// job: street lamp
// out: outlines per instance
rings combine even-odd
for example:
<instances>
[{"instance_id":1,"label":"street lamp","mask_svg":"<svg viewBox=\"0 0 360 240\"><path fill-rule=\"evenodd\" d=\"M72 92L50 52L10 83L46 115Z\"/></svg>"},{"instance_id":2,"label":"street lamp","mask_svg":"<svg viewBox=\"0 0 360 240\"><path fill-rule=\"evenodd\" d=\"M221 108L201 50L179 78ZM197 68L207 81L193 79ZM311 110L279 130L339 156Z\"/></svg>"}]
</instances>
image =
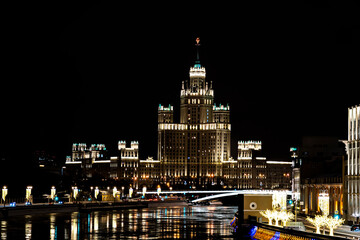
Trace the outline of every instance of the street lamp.
<instances>
[{"instance_id":1,"label":"street lamp","mask_svg":"<svg viewBox=\"0 0 360 240\"><path fill-rule=\"evenodd\" d=\"M133 189L130 185L129 192L129 198L132 198L133 190Z\"/></svg>"},{"instance_id":2,"label":"street lamp","mask_svg":"<svg viewBox=\"0 0 360 240\"><path fill-rule=\"evenodd\" d=\"M125 188L123 185L121 188L121 198L124 198L125 196Z\"/></svg>"},{"instance_id":3,"label":"street lamp","mask_svg":"<svg viewBox=\"0 0 360 240\"><path fill-rule=\"evenodd\" d=\"M8 191L7 186L3 186L2 191L2 198L4 203L4 207L5 207L6 199L6 195L7 197Z\"/></svg>"},{"instance_id":4,"label":"street lamp","mask_svg":"<svg viewBox=\"0 0 360 240\"><path fill-rule=\"evenodd\" d=\"M54 199L56 194L56 190L55 186L52 186L51 191L51 195L50 196L53 201Z\"/></svg>"},{"instance_id":5,"label":"street lamp","mask_svg":"<svg viewBox=\"0 0 360 240\"><path fill-rule=\"evenodd\" d=\"M31 202L31 198L30 200L31 196L31 192L33 187L31 186L27 186L26 190L26 194L25 199L26 197L26 203Z\"/></svg>"},{"instance_id":6,"label":"street lamp","mask_svg":"<svg viewBox=\"0 0 360 240\"><path fill-rule=\"evenodd\" d=\"M113 192L114 202L116 198L116 195L118 192L116 187L113 188Z\"/></svg>"},{"instance_id":7,"label":"street lamp","mask_svg":"<svg viewBox=\"0 0 360 240\"><path fill-rule=\"evenodd\" d=\"M147 190L146 186L145 185L143 188L143 196L144 198Z\"/></svg>"},{"instance_id":8,"label":"street lamp","mask_svg":"<svg viewBox=\"0 0 360 240\"><path fill-rule=\"evenodd\" d=\"M95 199L97 200L98 194L99 194L99 190L98 187L95 187L94 194Z\"/></svg>"},{"instance_id":9,"label":"street lamp","mask_svg":"<svg viewBox=\"0 0 360 240\"><path fill-rule=\"evenodd\" d=\"M73 193L73 197L76 202L76 200L77 196L79 191L77 187L75 186L76 187L72 187Z\"/></svg>"}]
</instances>

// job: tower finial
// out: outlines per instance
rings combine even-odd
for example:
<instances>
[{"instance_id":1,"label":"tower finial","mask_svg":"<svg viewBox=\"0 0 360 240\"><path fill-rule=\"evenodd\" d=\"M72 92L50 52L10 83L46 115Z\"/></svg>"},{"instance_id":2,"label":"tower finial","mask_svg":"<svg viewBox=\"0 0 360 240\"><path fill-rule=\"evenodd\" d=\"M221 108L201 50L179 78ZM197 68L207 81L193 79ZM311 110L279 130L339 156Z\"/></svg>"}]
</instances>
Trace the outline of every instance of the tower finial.
<instances>
[{"instance_id":1,"label":"tower finial","mask_svg":"<svg viewBox=\"0 0 360 240\"><path fill-rule=\"evenodd\" d=\"M197 39L196 37L196 44L197 42L196 46L197 46L201 45L199 44L200 40L199 36Z\"/></svg>"},{"instance_id":2,"label":"tower finial","mask_svg":"<svg viewBox=\"0 0 360 240\"><path fill-rule=\"evenodd\" d=\"M201 67L200 62L199 55L200 39L198 36L196 39L196 44L195 44L197 51L197 55L195 63L195 66L193 67Z\"/></svg>"}]
</instances>

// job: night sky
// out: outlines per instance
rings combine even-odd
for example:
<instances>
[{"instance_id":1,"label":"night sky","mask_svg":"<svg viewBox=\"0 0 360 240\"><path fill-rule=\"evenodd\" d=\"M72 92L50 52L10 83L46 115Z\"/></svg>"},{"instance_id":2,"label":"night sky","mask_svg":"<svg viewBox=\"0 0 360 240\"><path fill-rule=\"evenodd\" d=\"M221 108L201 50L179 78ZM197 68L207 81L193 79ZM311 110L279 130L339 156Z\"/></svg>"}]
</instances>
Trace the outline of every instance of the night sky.
<instances>
[{"instance_id":1,"label":"night sky","mask_svg":"<svg viewBox=\"0 0 360 240\"><path fill-rule=\"evenodd\" d=\"M245 3L223 4L216 1L213 5L190 2L186 4L125 3L96 5L88 4L13 5L3 9L5 13L2 32L2 47L3 69L1 93L1 156L3 160L25 163L35 150L44 150L55 156L58 161L64 161L66 155L70 155L72 142L105 143L110 150L116 150L118 140L139 140L141 158L157 155L157 108L160 103L174 105L175 121L179 122L179 103L181 82L189 78L189 68L194 64L196 36L201 38L201 64L206 68L208 81L213 81L216 103L229 104L231 112L233 157L236 157L236 145L238 140L262 140L265 155L269 158L287 157L290 146L299 146L302 136L333 136L343 139L347 137L347 108L360 104L359 87L354 84L359 81L359 6L354 3L339 3L324 1L313 5L312 1L300 1L296 3Z\"/></svg>"}]
</instances>

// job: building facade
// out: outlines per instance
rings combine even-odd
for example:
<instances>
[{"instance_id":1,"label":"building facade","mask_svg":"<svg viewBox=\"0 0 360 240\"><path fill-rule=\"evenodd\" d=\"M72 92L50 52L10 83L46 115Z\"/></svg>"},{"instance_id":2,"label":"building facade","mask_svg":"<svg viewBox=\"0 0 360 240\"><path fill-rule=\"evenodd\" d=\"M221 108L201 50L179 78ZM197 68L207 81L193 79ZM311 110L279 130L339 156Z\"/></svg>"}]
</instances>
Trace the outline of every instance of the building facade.
<instances>
[{"instance_id":1,"label":"building facade","mask_svg":"<svg viewBox=\"0 0 360 240\"><path fill-rule=\"evenodd\" d=\"M143 176L140 176L139 143L136 141L132 141L129 147L126 146L126 141L118 141L118 153L114 156L109 156L108 152L104 144L92 144L89 148L86 143L74 143L72 149L72 155L66 158L65 167L65 174L72 177L74 179L80 181L92 180L93 183L106 182L109 180L117 181L134 187L138 187L139 180Z\"/></svg>"},{"instance_id":2,"label":"building facade","mask_svg":"<svg viewBox=\"0 0 360 240\"><path fill-rule=\"evenodd\" d=\"M66 168L74 170L73 176L80 176L84 179L96 177L103 179L110 179L132 185L137 188L144 186L150 188L155 185L168 186L174 189L199 188L269 189L282 188L290 189L291 177L291 162L268 161L261 153L262 145L261 141L238 141L238 155L236 159L230 157L231 135L230 112L229 105L215 104L214 99L214 91L211 83L206 80L206 69L200 64L199 55L199 42L197 38L197 57L194 65L190 68L188 81L183 81L180 93L179 123L174 122L174 106L159 104L158 109L158 133L157 160L150 158L143 160L139 160L139 144L134 140L128 148L125 141L118 141L118 152L115 156L109 157L104 144L96 144L87 149L86 144L74 144L72 155L66 162Z\"/></svg>"},{"instance_id":3,"label":"building facade","mask_svg":"<svg viewBox=\"0 0 360 240\"><path fill-rule=\"evenodd\" d=\"M315 215L323 213L327 215L336 216L334 215L344 216L343 182L341 176L321 176L309 179L303 179L301 191L302 200L303 204L302 207L305 214Z\"/></svg>"},{"instance_id":4,"label":"building facade","mask_svg":"<svg viewBox=\"0 0 360 240\"><path fill-rule=\"evenodd\" d=\"M345 173L345 182L347 209L347 220L355 222L360 218L360 106L355 106L348 109L348 139L344 142L346 146L347 157Z\"/></svg>"},{"instance_id":5,"label":"building facade","mask_svg":"<svg viewBox=\"0 0 360 240\"><path fill-rule=\"evenodd\" d=\"M261 154L262 143L259 141L238 141L238 155L237 159L230 158L222 161L219 167L222 175L214 176L213 174L205 176L202 182L193 178L187 178L182 175L183 166L174 166L174 172L179 175L176 175L171 182L171 178L164 178L163 172L167 164L160 160L154 160L151 156L144 160L139 159L139 143L133 140L128 147L125 141L119 141L116 156L109 156L108 152L104 144L93 144L89 147L84 143L74 143L72 149L72 155L66 158L65 169L65 174L76 181L91 182L92 184L105 185L109 183L118 183L123 186L139 189L144 186L150 189L158 185L170 187L174 189L199 188L219 188L246 189L291 189L292 161L269 161Z\"/></svg>"},{"instance_id":6,"label":"building facade","mask_svg":"<svg viewBox=\"0 0 360 240\"><path fill-rule=\"evenodd\" d=\"M180 97L180 123L174 123L173 116L173 106L165 107L159 104L158 113L158 158L161 163L160 177L162 182L169 182L172 184L179 184L186 182L196 185L219 184L222 180L222 164L230 159L230 135L231 131L230 116L230 110L229 106L219 105L214 104L214 91L211 83L206 82L206 71L197 58L195 65L190 68L190 80L182 83L182 87Z\"/></svg>"}]
</instances>

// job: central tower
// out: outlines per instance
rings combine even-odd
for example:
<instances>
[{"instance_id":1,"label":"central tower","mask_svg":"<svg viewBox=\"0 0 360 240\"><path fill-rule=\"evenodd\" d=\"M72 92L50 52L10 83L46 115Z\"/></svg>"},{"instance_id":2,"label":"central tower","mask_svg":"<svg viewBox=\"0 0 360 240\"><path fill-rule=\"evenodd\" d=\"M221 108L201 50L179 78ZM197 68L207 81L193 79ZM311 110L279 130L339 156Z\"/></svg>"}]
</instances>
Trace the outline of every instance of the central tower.
<instances>
[{"instance_id":1,"label":"central tower","mask_svg":"<svg viewBox=\"0 0 360 240\"><path fill-rule=\"evenodd\" d=\"M213 105L214 93L212 89L212 83L208 84L206 81L206 72L205 68L201 66L199 58L199 48L200 46L198 37L196 46L197 50L197 58L193 67L190 68L190 81L183 82L180 97L180 123L187 124L193 124L208 123L212 121L212 115Z\"/></svg>"},{"instance_id":2,"label":"central tower","mask_svg":"<svg viewBox=\"0 0 360 240\"><path fill-rule=\"evenodd\" d=\"M229 118L229 106L218 105L214 104L214 92L212 88L212 83L206 82L206 70L200 63L199 53L200 39L196 38L196 48L197 56L194 66L189 69L190 80L182 82L182 86L180 94L180 124L173 123L173 106L165 107L159 104L158 115L158 158L161 163L161 178L163 183L168 183L174 185L184 185L203 187L210 185L222 184L222 163L229 159L230 149L230 134L231 128Z\"/></svg>"}]
</instances>

